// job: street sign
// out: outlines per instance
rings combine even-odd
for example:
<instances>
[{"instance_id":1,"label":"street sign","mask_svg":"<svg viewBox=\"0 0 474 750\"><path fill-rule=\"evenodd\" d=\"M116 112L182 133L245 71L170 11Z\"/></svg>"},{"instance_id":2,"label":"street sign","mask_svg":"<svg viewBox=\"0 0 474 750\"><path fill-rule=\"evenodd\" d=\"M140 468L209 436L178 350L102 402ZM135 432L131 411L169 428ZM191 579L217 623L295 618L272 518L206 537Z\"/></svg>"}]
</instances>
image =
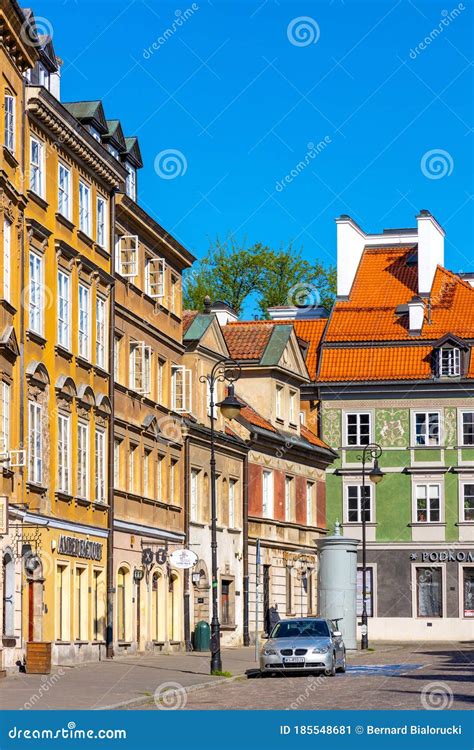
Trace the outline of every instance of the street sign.
<instances>
[{"instance_id":1,"label":"street sign","mask_svg":"<svg viewBox=\"0 0 474 750\"><path fill-rule=\"evenodd\" d=\"M198 557L194 551L184 548L172 552L169 557L172 565L177 568L184 569L188 569L193 567L197 561Z\"/></svg>"},{"instance_id":2,"label":"street sign","mask_svg":"<svg viewBox=\"0 0 474 750\"><path fill-rule=\"evenodd\" d=\"M167 550L164 548L159 548L156 552L156 562L160 565L166 564L165 563L167 559Z\"/></svg>"},{"instance_id":3,"label":"street sign","mask_svg":"<svg viewBox=\"0 0 474 750\"><path fill-rule=\"evenodd\" d=\"M153 562L154 557L153 554L153 550L150 548L146 548L142 550L142 564L147 565L151 565Z\"/></svg>"}]
</instances>

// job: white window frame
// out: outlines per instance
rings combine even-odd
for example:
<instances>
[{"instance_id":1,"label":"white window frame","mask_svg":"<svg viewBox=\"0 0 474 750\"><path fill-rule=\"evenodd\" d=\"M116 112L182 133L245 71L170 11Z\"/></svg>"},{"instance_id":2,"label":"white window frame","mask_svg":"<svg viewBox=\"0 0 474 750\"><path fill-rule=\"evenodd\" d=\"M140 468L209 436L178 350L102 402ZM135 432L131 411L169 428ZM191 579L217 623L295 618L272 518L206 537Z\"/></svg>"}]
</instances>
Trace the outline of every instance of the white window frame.
<instances>
[{"instance_id":1,"label":"white window frame","mask_svg":"<svg viewBox=\"0 0 474 750\"><path fill-rule=\"evenodd\" d=\"M293 390L289 390L289 421L291 425L296 425L296 416L297 408L296 410L297 395L297 391Z\"/></svg>"},{"instance_id":2,"label":"white window frame","mask_svg":"<svg viewBox=\"0 0 474 750\"><path fill-rule=\"evenodd\" d=\"M316 485L314 481L308 480L306 482L306 525L312 526L315 519L313 518L314 512L314 494Z\"/></svg>"},{"instance_id":3,"label":"white window frame","mask_svg":"<svg viewBox=\"0 0 474 750\"><path fill-rule=\"evenodd\" d=\"M3 298L7 301L11 301L11 235L12 223L8 218L4 217L3 228Z\"/></svg>"},{"instance_id":4,"label":"white window frame","mask_svg":"<svg viewBox=\"0 0 474 750\"><path fill-rule=\"evenodd\" d=\"M190 485L190 520L193 522L197 522L199 519L199 477L200 471L195 468L191 468Z\"/></svg>"},{"instance_id":5,"label":"white window frame","mask_svg":"<svg viewBox=\"0 0 474 750\"><path fill-rule=\"evenodd\" d=\"M465 497L465 488L468 484L474 487L474 475L469 476L464 476L460 478L459 485L459 521L462 523L473 523L474 519L466 519L465 514L465 509L464 505Z\"/></svg>"},{"instance_id":6,"label":"white window frame","mask_svg":"<svg viewBox=\"0 0 474 750\"><path fill-rule=\"evenodd\" d=\"M461 374L461 351L459 347L449 347L445 346L440 348L438 351L438 369L440 377L459 377ZM446 363L444 362L445 358L448 359ZM445 364L447 365L445 370Z\"/></svg>"},{"instance_id":7,"label":"white window frame","mask_svg":"<svg viewBox=\"0 0 474 750\"><path fill-rule=\"evenodd\" d=\"M92 232L91 209L91 186L81 180L79 182L79 229L85 234L90 237Z\"/></svg>"},{"instance_id":8,"label":"white window frame","mask_svg":"<svg viewBox=\"0 0 474 750\"><path fill-rule=\"evenodd\" d=\"M292 490L293 486L294 478L288 475L285 475L285 521L291 521L292 497Z\"/></svg>"},{"instance_id":9,"label":"white window frame","mask_svg":"<svg viewBox=\"0 0 474 750\"><path fill-rule=\"evenodd\" d=\"M116 240L116 272L124 278L135 278L138 274L138 254L139 244L137 235L119 235ZM130 242L130 246L126 245Z\"/></svg>"},{"instance_id":10,"label":"white window frame","mask_svg":"<svg viewBox=\"0 0 474 750\"><path fill-rule=\"evenodd\" d=\"M275 415L277 419L282 421L284 419L283 412L283 404L284 386L278 383L277 382L275 393Z\"/></svg>"},{"instance_id":11,"label":"white window frame","mask_svg":"<svg viewBox=\"0 0 474 750\"><path fill-rule=\"evenodd\" d=\"M29 400L28 408L29 424L29 434L28 447L29 457L28 480L33 483L41 485L43 474L43 446L42 423L42 405L35 401Z\"/></svg>"},{"instance_id":12,"label":"white window frame","mask_svg":"<svg viewBox=\"0 0 474 750\"><path fill-rule=\"evenodd\" d=\"M70 323L71 311L71 276L59 268L57 278L58 287L57 304L57 343L69 351L71 347L71 327Z\"/></svg>"},{"instance_id":13,"label":"white window frame","mask_svg":"<svg viewBox=\"0 0 474 750\"><path fill-rule=\"evenodd\" d=\"M444 619L446 616L446 608L447 604L446 597L446 565L442 564L424 563L416 562L412 564L412 608L413 618L425 621L433 619ZM440 617L432 615L428 615L424 616L418 615L418 600L417 577L417 569L427 569L431 570L435 568L441 568L441 578L442 612Z\"/></svg>"},{"instance_id":14,"label":"white window frame","mask_svg":"<svg viewBox=\"0 0 474 750\"><path fill-rule=\"evenodd\" d=\"M415 447L432 447L441 448L443 444L443 428L441 411L437 409L419 410L417 409L412 411L412 445ZM429 425L430 425L429 417L435 413L438 417L438 443L430 443ZM425 442L421 443L417 442L417 433L416 428L418 415L425 415L425 434L424 432Z\"/></svg>"},{"instance_id":15,"label":"white window frame","mask_svg":"<svg viewBox=\"0 0 474 750\"><path fill-rule=\"evenodd\" d=\"M262 473L262 514L263 518L272 519L274 514L274 471L264 469Z\"/></svg>"},{"instance_id":16,"label":"white window frame","mask_svg":"<svg viewBox=\"0 0 474 750\"><path fill-rule=\"evenodd\" d=\"M30 251L29 260L29 271L30 277L29 281L28 326L30 330L40 335L43 335L44 325L44 288L43 284L44 270L43 258L35 252Z\"/></svg>"},{"instance_id":17,"label":"white window frame","mask_svg":"<svg viewBox=\"0 0 474 750\"><path fill-rule=\"evenodd\" d=\"M16 111L15 113L16 105L15 96L10 92L5 92L4 97L4 146L13 154L15 151L15 131Z\"/></svg>"},{"instance_id":18,"label":"white window frame","mask_svg":"<svg viewBox=\"0 0 474 750\"><path fill-rule=\"evenodd\" d=\"M126 160L125 166L127 173L125 186L126 190L126 194L133 200L136 201L136 197L137 193L136 191L137 187L136 172L136 168L127 161Z\"/></svg>"},{"instance_id":19,"label":"white window frame","mask_svg":"<svg viewBox=\"0 0 474 750\"><path fill-rule=\"evenodd\" d=\"M91 288L80 282L78 288L78 351L80 356L87 360L90 360L91 354Z\"/></svg>"},{"instance_id":20,"label":"white window frame","mask_svg":"<svg viewBox=\"0 0 474 750\"><path fill-rule=\"evenodd\" d=\"M352 525L362 525L362 482L349 482L344 485L344 523ZM371 524L375 523L375 487L373 483L367 482L365 485L369 492L368 505L369 516L365 523ZM349 520L349 488L357 487L357 520Z\"/></svg>"},{"instance_id":21,"label":"white window frame","mask_svg":"<svg viewBox=\"0 0 474 750\"><path fill-rule=\"evenodd\" d=\"M80 420L77 427L78 433L78 438L77 449L78 453L77 466L77 496L87 500L90 489L89 473L90 465L90 453L89 424Z\"/></svg>"},{"instance_id":22,"label":"white window frame","mask_svg":"<svg viewBox=\"0 0 474 750\"><path fill-rule=\"evenodd\" d=\"M229 528L233 529L237 528L236 519L236 502L237 496L236 489L238 485L238 480L234 478L229 478L229 495L228 518Z\"/></svg>"},{"instance_id":23,"label":"white window frame","mask_svg":"<svg viewBox=\"0 0 474 750\"><path fill-rule=\"evenodd\" d=\"M444 523L444 483L438 479L432 478L427 476L423 477L418 476L412 482L412 524L427 526L434 524ZM429 501L430 499L429 487L436 486L439 490L438 494L439 504L439 520L431 520L432 513ZM426 487L426 521L418 520L418 498L418 487Z\"/></svg>"},{"instance_id":24,"label":"white window frame","mask_svg":"<svg viewBox=\"0 0 474 750\"><path fill-rule=\"evenodd\" d=\"M458 412L458 442L460 447L474 448L474 429L473 432L473 443L465 443L464 436L464 415L468 414L472 414L472 421L474 426L474 409L459 409Z\"/></svg>"},{"instance_id":25,"label":"white window frame","mask_svg":"<svg viewBox=\"0 0 474 750\"><path fill-rule=\"evenodd\" d=\"M95 362L97 366L105 370L107 369L107 303L105 298L98 294L96 297L96 347Z\"/></svg>"},{"instance_id":26,"label":"white window frame","mask_svg":"<svg viewBox=\"0 0 474 750\"><path fill-rule=\"evenodd\" d=\"M144 395L149 395L151 386L151 347L143 341L130 341L129 354L129 388L135 392Z\"/></svg>"},{"instance_id":27,"label":"white window frame","mask_svg":"<svg viewBox=\"0 0 474 750\"><path fill-rule=\"evenodd\" d=\"M372 442L373 438L373 414L370 410L351 411L344 412L344 445L350 450L360 448ZM366 444L360 441L362 436L361 432L361 416L369 416L369 432ZM353 417L356 416L356 443L349 443L349 417Z\"/></svg>"},{"instance_id":28,"label":"white window frame","mask_svg":"<svg viewBox=\"0 0 474 750\"><path fill-rule=\"evenodd\" d=\"M181 365L175 365L173 364L171 368L172 396L172 410L178 413L190 413L192 408L191 397L192 392L191 388L192 380L192 371ZM182 386L182 395L179 399L177 385L179 378L181 378Z\"/></svg>"},{"instance_id":29,"label":"white window frame","mask_svg":"<svg viewBox=\"0 0 474 750\"><path fill-rule=\"evenodd\" d=\"M137 444L133 443L129 443L128 458L128 492L135 495L135 482L136 478L135 473L135 463L137 452Z\"/></svg>"},{"instance_id":30,"label":"white window frame","mask_svg":"<svg viewBox=\"0 0 474 750\"><path fill-rule=\"evenodd\" d=\"M98 245L105 249L107 248L108 238L108 225L107 216L108 214L107 207L108 209L107 200L102 196L98 194L96 202L96 240Z\"/></svg>"},{"instance_id":31,"label":"white window frame","mask_svg":"<svg viewBox=\"0 0 474 750\"><path fill-rule=\"evenodd\" d=\"M114 489L121 489L121 463L122 443L122 439L114 436Z\"/></svg>"},{"instance_id":32,"label":"white window frame","mask_svg":"<svg viewBox=\"0 0 474 750\"><path fill-rule=\"evenodd\" d=\"M58 213L60 214L70 221L71 218L72 205L71 184L71 170L64 163L60 162L58 164ZM63 177L66 179L63 181Z\"/></svg>"},{"instance_id":33,"label":"white window frame","mask_svg":"<svg viewBox=\"0 0 474 750\"><path fill-rule=\"evenodd\" d=\"M163 358L159 357L157 359L157 403L164 405L164 379L166 371L166 362Z\"/></svg>"},{"instance_id":34,"label":"white window frame","mask_svg":"<svg viewBox=\"0 0 474 750\"><path fill-rule=\"evenodd\" d=\"M96 427L95 432L94 449L95 447L95 501L99 503L105 503L106 499L106 433L104 429Z\"/></svg>"},{"instance_id":35,"label":"white window frame","mask_svg":"<svg viewBox=\"0 0 474 750\"><path fill-rule=\"evenodd\" d=\"M43 199L45 196L44 150L44 143L39 138L31 136L30 141L30 170L29 189ZM34 147L37 146L37 159L33 158Z\"/></svg>"},{"instance_id":36,"label":"white window frame","mask_svg":"<svg viewBox=\"0 0 474 750\"><path fill-rule=\"evenodd\" d=\"M166 264L164 258L152 257L147 257L145 263L145 291L148 296L154 299L162 299L165 294L165 274Z\"/></svg>"},{"instance_id":37,"label":"white window frame","mask_svg":"<svg viewBox=\"0 0 474 750\"><path fill-rule=\"evenodd\" d=\"M58 491L67 494L71 494L71 476L70 472L71 464L70 458L71 442L71 422L70 415L58 414L58 423L57 421L58 436L57 445L58 449L57 453L58 461Z\"/></svg>"},{"instance_id":38,"label":"white window frame","mask_svg":"<svg viewBox=\"0 0 474 750\"><path fill-rule=\"evenodd\" d=\"M10 446L10 420L11 398L11 394L10 385L4 381L0 381L0 454L7 457Z\"/></svg>"}]
</instances>

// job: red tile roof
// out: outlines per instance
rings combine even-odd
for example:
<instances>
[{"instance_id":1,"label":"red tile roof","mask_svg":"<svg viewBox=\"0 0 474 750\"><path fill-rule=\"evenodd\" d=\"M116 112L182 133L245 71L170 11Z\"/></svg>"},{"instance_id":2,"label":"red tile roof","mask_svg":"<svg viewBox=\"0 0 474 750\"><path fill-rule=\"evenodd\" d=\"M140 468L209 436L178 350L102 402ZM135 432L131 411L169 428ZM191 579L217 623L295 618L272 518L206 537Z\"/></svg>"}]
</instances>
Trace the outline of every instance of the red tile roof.
<instances>
[{"instance_id":1,"label":"red tile roof","mask_svg":"<svg viewBox=\"0 0 474 750\"><path fill-rule=\"evenodd\" d=\"M198 314L198 311L189 310L185 310L182 317L183 329L183 335L185 334Z\"/></svg>"},{"instance_id":2,"label":"red tile roof","mask_svg":"<svg viewBox=\"0 0 474 750\"><path fill-rule=\"evenodd\" d=\"M239 396L238 399L243 405L240 414L247 422L253 425L269 431L274 433L278 432L274 426L267 420L258 413L242 399Z\"/></svg>"},{"instance_id":3,"label":"red tile roof","mask_svg":"<svg viewBox=\"0 0 474 750\"><path fill-rule=\"evenodd\" d=\"M321 366L319 373L318 380L324 382L390 380L409 380L429 378L432 372L431 362L432 346L413 346L395 346L328 348L323 351Z\"/></svg>"},{"instance_id":4,"label":"red tile roof","mask_svg":"<svg viewBox=\"0 0 474 750\"><path fill-rule=\"evenodd\" d=\"M237 360L254 359L260 359L264 352L269 340L275 324L273 321L264 321L240 322L229 323L222 329L231 357Z\"/></svg>"},{"instance_id":5,"label":"red tile roof","mask_svg":"<svg viewBox=\"0 0 474 750\"><path fill-rule=\"evenodd\" d=\"M329 446L311 430L305 425L301 425L300 428L301 436L310 443L326 449L331 450Z\"/></svg>"}]
</instances>

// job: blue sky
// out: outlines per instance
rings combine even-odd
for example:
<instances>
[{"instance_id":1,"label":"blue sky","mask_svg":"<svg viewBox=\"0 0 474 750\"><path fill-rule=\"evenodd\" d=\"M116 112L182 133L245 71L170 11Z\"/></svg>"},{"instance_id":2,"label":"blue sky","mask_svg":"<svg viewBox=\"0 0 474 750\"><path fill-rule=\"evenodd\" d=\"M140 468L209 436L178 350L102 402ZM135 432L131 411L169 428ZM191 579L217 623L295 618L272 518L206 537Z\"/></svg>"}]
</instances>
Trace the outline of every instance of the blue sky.
<instances>
[{"instance_id":1,"label":"blue sky","mask_svg":"<svg viewBox=\"0 0 474 750\"><path fill-rule=\"evenodd\" d=\"M34 0L33 9L53 31L56 53L63 58L62 100L102 99L107 117L121 119L125 134L138 135L145 164L139 175L139 202L198 257L207 250L210 239L234 233L239 239L279 246L294 242L310 260L335 261L335 217L347 212L367 231L413 226L416 211L427 207L447 230L447 265L454 270L474 269L473 228L473 5L469 3L399 0L394 2L247 0L176 0L172 3L137 0L90 2L86 0ZM283 180L303 160L309 162L291 182ZM325 141L324 149L308 157L308 145Z\"/></svg>"}]
</instances>

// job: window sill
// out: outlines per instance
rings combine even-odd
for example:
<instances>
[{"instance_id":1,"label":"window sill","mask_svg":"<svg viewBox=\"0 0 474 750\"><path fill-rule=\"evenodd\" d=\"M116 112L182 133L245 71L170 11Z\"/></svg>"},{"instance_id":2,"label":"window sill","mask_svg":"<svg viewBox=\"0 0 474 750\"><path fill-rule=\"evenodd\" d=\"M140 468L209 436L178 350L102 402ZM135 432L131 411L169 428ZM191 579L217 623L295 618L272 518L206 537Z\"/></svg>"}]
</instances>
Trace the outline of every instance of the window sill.
<instances>
[{"instance_id":1,"label":"window sill","mask_svg":"<svg viewBox=\"0 0 474 750\"><path fill-rule=\"evenodd\" d=\"M94 250L99 254L105 258L110 258L110 253L108 249L99 244L99 243L95 242L94 245Z\"/></svg>"},{"instance_id":2,"label":"window sill","mask_svg":"<svg viewBox=\"0 0 474 750\"><path fill-rule=\"evenodd\" d=\"M91 370L93 366L91 362L82 356L80 355L76 355L76 363L84 369L89 370Z\"/></svg>"},{"instance_id":3,"label":"window sill","mask_svg":"<svg viewBox=\"0 0 474 750\"><path fill-rule=\"evenodd\" d=\"M280 417L276 417L275 420L278 424L284 425L284 419Z\"/></svg>"},{"instance_id":4,"label":"window sill","mask_svg":"<svg viewBox=\"0 0 474 750\"><path fill-rule=\"evenodd\" d=\"M74 499L72 494L61 491L56 491L55 494L56 499L66 502L70 503Z\"/></svg>"},{"instance_id":5,"label":"window sill","mask_svg":"<svg viewBox=\"0 0 474 750\"><path fill-rule=\"evenodd\" d=\"M29 198L31 199L39 205L43 210L47 210L49 206L48 202L41 196L34 191L30 189L27 192Z\"/></svg>"},{"instance_id":6,"label":"window sill","mask_svg":"<svg viewBox=\"0 0 474 750\"><path fill-rule=\"evenodd\" d=\"M229 527L227 530L229 534L233 534L237 535L243 532L240 529L236 527Z\"/></svg>"},{"instance_id":7,"label":"window sill","mask_svg":"<svg viewBox=\"0 0 474 750\"><path fill-rule=\"evenodd\" d=\"M82 230L78 228L77 233L77 237L91 248L94 246L94 240L87 234Z\"/></svg>"},{"instance_id":8,"label":"window sill","mask_svg":"<svg viewBox=\"0 0 474 750\"><path fill-rule=\"evenodd\" d=\"M92 504L91 501L85 498L77 497L75 497L75 502L77 506L81 506L86 507L91 505Z\"/></svg>"},{"instance_id":9,"label":"window sill","mask_svg":"<svg viewBox=\"0 0 474 750\"><path fill-rule=\"evenodd\" d=\"M191 520L189 523L189 525L194 527L197 528L206 528L207 524L196 521L195 520Z\"/></svg>"},{"instance_id":10,"label":"window sill","mask_svg":"<svg viewBox=\"0 0 474 750\"><path fill-rule=\"evenodd\" d=\"M409 450L431 450L435 451L436 450L440 450L444 449L445 445L422 445L419 444L415 445L409 446Z\"/></svg>"},{"instance_id":11,"label":"window sill","mask_svg":"<svg viewBox=\"0 0 474 750\"><path fill-rule=\"evenodd\" d=\"M446 526L446 522L442 521L435 522L427 521L415 521L417 522L412 522L408 524L408 527L444 527Z\"/></svg>"},{"instance_id":12,"label":"window sill","mask_svg":"<svg viewBox=\"0 0 474 750\"><path fill-rule=\"evenodd\" d=\"M1 306L9 313L12 315L16 314L17 310L10 301L4 298L1 298L0 301Z\"/></svg>"},{"instance_id":13,"label":"window sill","mask_svg":"<svg viewBox=\"0 0 474 750\"><path fill-rule=\"evenodd\" d=\"M42 346L43 347L46 345L47 341L44 337L44 336L36 332L29 329L28 329L26 334L28 339Z\"/></svg>"},{"instance_id":14,"label":"window sill","mask_svg":"<svg viewBox=\"0 0 474 750\"><path fill-rule=\"evenodd\" d=\"M362 527L363 524L362 521L344 521L342 526L357 526ZM371 522L366 522L365 525L367 527L374 527L374 529L377 525L377 522L375 522L369 521Z\"/></svg>"},{"instance_id":15,"label":"window sill","mask_svg":"<svg viewBox=\"0 0 474 750\"><path fill-rule=\"evenodd\" d=\"M223 631L234 631L237 629L237 625L235 624L222 624L221 622L220 626L220 630Z\"/></svg>"},{"instance_id":16,"label":"window sill","mask_svg":"<svg viewBox=\"0 0 474 750\"><path fill-rule=\"evenodd\" d=\"M73 354L72 354L71 350L67 349L67 348L60 344L56 344L55 347L55 351L56 353L70 362L72 361Z\"/></svg>"},{"instance_id":17,"label":"window sill","mask_svg":"<svg viewBox=\"0 0 474 750\"><path fill-rule=\"evenodd\" d=\"M56 212L56 217L57 221L65 226L68 230L73 231L75 226L73 222L68 218L59 212Z\"/></svg>"},{"instance_id":18,"label":"window sill","mask_svg":"<svg viewBox=\"0 0 474 750\"><path fill-rule=\"evenodd\" d=\"M108 378L109 376L109 372L103 367L99 365L95 364L93 367L96 374L104 378Z\"/></svg>"},{"instance_id":19,"label":"window sill","mask_svg":"<svg viewBox=\"0 0 474 750\"><path fill-rule=\"evenodd\" d=\"M474 526L474 520L472 521L466 521L464 520L462 521L457 522L453 525L458 526L462 526L462 527L466 526L468 527L470 526Z\"/></svg>"},{"instance_id":20,"label":"window sill","mask_svg":"<svg viewBox=\"0 0 474 750\"><path fill-rule=\"evenodd\" d=\"M11 167L16 168L20 165L13 153L8 147L4 145L3 148L3 153L4 157L7 162Z\"/></svg>"},{"instance_id":21,"label":"window sill","mask_svg":"<svg viewBox=\"0 0 474 750\"><path fill-rule=\"evenodd\" d=\"M27 481L26 485L28 490L37 494L46 494L49 488L39 483L36 483L32 481Z\"/></svg>"},{"instance_id":22,"label":"window sill","mask_svg":"<svg viewBox=\"0 0 474 750\"><path fill-rule=\"evenodd\" d=\"M169 509L177 512L181 512L182 511L182 507L181 506L170 503L168 506Z\"/></svg>"},{"instance_id":23,"label":"window sill","mask_svg":"<svg viewBox=\"0 0 474 750\"><path fill-rule=\"evenodd\" d=\"M110 506L104 501L92 501L92 505L95 509L107 511L108 510Z\"/></svg>"}]
</instances>

